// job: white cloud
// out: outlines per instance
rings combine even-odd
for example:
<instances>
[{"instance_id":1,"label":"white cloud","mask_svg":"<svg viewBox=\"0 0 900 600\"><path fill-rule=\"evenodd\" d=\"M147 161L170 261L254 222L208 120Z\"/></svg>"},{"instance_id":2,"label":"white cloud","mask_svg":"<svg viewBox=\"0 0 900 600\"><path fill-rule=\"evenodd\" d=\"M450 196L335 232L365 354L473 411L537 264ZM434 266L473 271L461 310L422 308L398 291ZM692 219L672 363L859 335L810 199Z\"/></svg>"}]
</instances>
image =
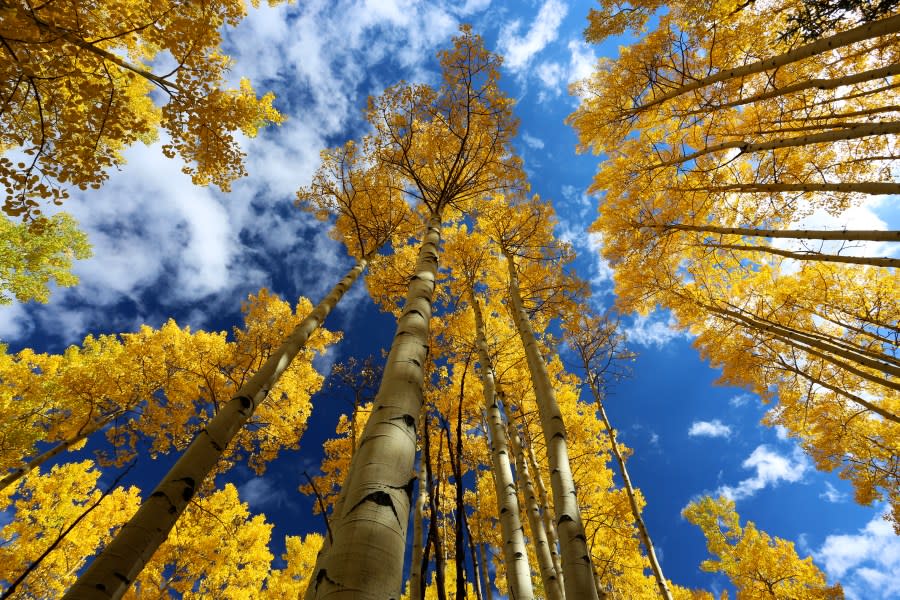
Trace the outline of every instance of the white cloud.
<instances>
[{"instance_id":1,"label":"white cloud","mask_svg":"<svg viewBox=\"0 0 900 600\"><path fill-rule=\"evenodd\" d=\"M714 496L724 496L735 501L750 497L768 486L776 486L783 481L791 483L801 481L804 475L809 468L809 461L800 448L795 448L791 456L784 456L772 450L767 445L759 445L741 465L746 469L752 469L756 471L755 475L741 481L736 486L722 485L714 492Z\"/></svg>"},{"instance_id":2,"label":"white cloud","mask_svg":"<svg viewBox=\"0 0 900 600\"><path fill-rule=\"evenodd\" d=\"M250 505L251 509L258 510L268 506L281 506L287 501L287 495L284 489L276 486L268 479L264 477L255 477L242 484L238 488L239 498Z\"/></svg>"},{"instance_id":3,"label":"white cloud","mask_svg":"<svg viewBox=\"0 0 900 600\"><path fill-rule=\"evenodd\" d=\"M745 393L741 393L743 394L738 394L732 397L728 400L729 404L734 407L739 407L744 405L753 400L753 395Z\"/></svg>"},{"instance_id":4,"label":"white cloud","mask_svg":"<svg viewBox=\"0 0 900 600\"><path fill-rule=\"evenodd\" d=\"M498 44L499 51L504 57L504 66L514 73L522 72L530 63L533 57L543 50L546 46L557 38L557 32L560 25L567 12L567 7L558 0L547 0L541 7L537 16L525 36L518 36L521 25L521 21L517 19L503 27L500 33Z\"/></svg>"},{"instance_id":5,"label":"white cloud","mask_svg":"<svg viewBox=\"0 0 900 600\"><path fill-rule=\"evenodd\" d=\"M533 71L544 87L539 96L539 101L543 102L559 97L566 89L569 84L585 79L593 72L597 62L597 57L592 48L580 40L570 40L567 46L569 53L569 60L567 64L553 61L547 61L539 64Z\"/></svg>"},{"instance_id":6,"label":"white cloud","mask_svg":"<svg viewBox=\"0 0 900 600\"><path fill-rule=\"evenodd\" d=\"M541 139L531 135L526 132L522 132L521 137L522 141L529 147L533 149L543 149L545 145Z\"/></svg>"},{"instance_id":7,"label":"white cloud","mask_svg":"<svg viewBox=\"0 0 900 600\"><path fill-rule=\"evenodd\" d=\"M845 493L838 491L830 482L825 482L826 490L818 496L824 499L831 503L839 503L845 500L847 496Z\"/></svg>"},{"instance_id":8,"label":"white cloud","mask_svg":"<svg viewBox=\"0 0 900 600\"><path fill-rule=\"evenodd\" d=\"M27 337L33 329L34 325L25 308L22 304L15 302L9 305L0 306L0 342L6 342L15 341Z\"/></svg>"},{"instance_id":9,"label":"white cloud","mask_svg":"<svg viewBox=\"0 0 900 600\"><path fill-rule=\"evenodd\" d=\"M823 565L830 578L840 581L849 600L860 600L872 598L893 598L900 597L900 538L894 534L891 524L878 515L856 534L843 534L829 535L813 557Z\"/></svg>"},{"instance_id":10,"label":"white cloud","mask_svg":"<svg viewBox=\"0 0 900 600\"><path fill-rule=\"evenodd\" d=\"M677 323L671 314L661 311L656 311L647 315L636 315L631 324L622 328L628 341L646 347L653 346L661 348L676 339L682 338L686 339L690 337L688 333L677 328Z\"/></svg>"},{"instance_id":11,"label":"white cloud","mask_svg":"<svg viewBox=\"0 0 900 600\"><path fill-rule=\"evenodd\" d=\"M690 437L726 437L730 436L731 432L730 426L724 424L717 418L712 421L694 421L690 427L688 433Z\"/></svg>"}]
</instances>

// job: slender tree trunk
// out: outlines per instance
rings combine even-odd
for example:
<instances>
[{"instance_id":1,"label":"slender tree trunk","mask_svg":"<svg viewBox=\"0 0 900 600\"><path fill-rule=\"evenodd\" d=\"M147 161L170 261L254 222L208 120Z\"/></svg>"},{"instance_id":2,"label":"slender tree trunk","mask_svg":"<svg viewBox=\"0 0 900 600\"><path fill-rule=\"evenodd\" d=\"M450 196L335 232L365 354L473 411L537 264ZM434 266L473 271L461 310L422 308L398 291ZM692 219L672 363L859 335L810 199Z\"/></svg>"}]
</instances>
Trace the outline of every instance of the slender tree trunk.
<instances>
[{"instance_id":1,"label":"slender tree trunk","mask_svg":"<svg viewBox=\"0 0 900 600\"><path fill-rule=\"evenodd\" d=\"M74 436L59 443L52 448L30 459L25 465L16 468L0 479L0 491L17 481L34 469L80 442L113 421L120 413L116 412L109 415L97 422L85 427L81 432Z\"/></svg>"},{"instance_id":2,"label":"slender tree trunk","mask_svg":"<svg viewBox=\"0 0 900 600\"><path fill-rule=\"evenodd\" d=\"M692 231L706 233L774 238L806 239L861 241L882 241L891 242L900 241L900 231L856 230L836 230L832 231L816 230L781 230L729 227L722 227L710 225L693 225L673 223L661 225L646 225L650 227L665 230L671 230ZM900 193L900 184L898 190L891 193ZM730 188L734 186L725 186L721 189ZM752 185L752 187L764 187ZM773 187L783 187L779 185Z\"/></svg>"},{"instance_id":3,"label":"slender tree trunk","mask_svg":"<svg viewBox=\"0 0 900 600\"><path fill-rule=\"evenodd\" d=\"M637 113L691 91L734 78L746 76L764 72L826 52L865 40L879 37L900 31L900 15L865 23L855 28L820 39L780 55L731 69L727 69L680 86L627 112Z\"/></svg>"},{"instance_id":4,"label":"slender tree trunk","mask_svg":"<svg viewBox=\"0 0 900 600\"><path fill-rule=\"evenodd\" d=\"M585 362L584 366L586 375L590 383L590 388L608 436L613 454L619 469L619 473L622 478L631 509L641 540L645 548L661 597L667 600L672 600L672 595L655 552L654 548L635 496L634 488L627 470L624 457L618 444L615 431L611 425L603 403L596 379L589 371L590 365Z\"/></svg>"},{"instance_id":5,"label":"slender tree trunk","mask_svg":"<svg viewBox=\"0 0 900 600\"><path fill-rule=\"evenodd\" d=\"M463 510L463 522L468 544L472 567L473 579L476 600L483 600L482 583L476 550L476 546L474 542L466 513Z\"/></svg>"},{"instance_id":6,"label":"slender tree trunk","mask_svg":"<svg viewBox=\"0 0 900 600\"><path fill-rule=\"evenodd\" d=\"M485 600L493 600L493 587L488 566L489 561L488 552L483 542L478 543L480 569L483 581L483 588L485 596ZM478 526L478 530L479 540L484 540L484 535L481 527L482 523L482 519L480 513L480 505L477 494L475 498L476 504L475 510L479 513Z\"/></svg>"},{"instance_id":7,"label":"slender tree trunk","mask_svg":"<svg viewBox=\"0 0 900 600\"><path fill-rule=\"evenodd\" d=\"M865 71L831 79L819 78L808 79L747 97L725 103L706 106L702 109L692 110L686 113L687 115L700 114L708 114L713 111L717 111L790 94L809 89L826 90L891 77L900 73L900 64L894 64L884 67Z\"/></svg>"},{"instance_id":8,"label":"slender tree trunk","mask_svg":"<svg viewBox=\"0 0 900 600\"><path fill-rule=\"evenodd\" d=\"M548 494L531 441L528 439L527 450L528 454L527 458L533 475L533 480L537 488L541 511L541 516L547 536L552 560L563 595L565 597L565 589L564 578L559 550L559 541L554 520L551 515ZM523 421L523 430L528 438L527 426Z\"/></svg>"},{"instance_id":9,"label":"slender tree trunk","mask_svg":"<svg viewBox=\"0 0 900 600\"><path fill-rule=\"evenodd\" d=\"M438 267L441 222L439 215L431 215L425 235L385 368L380 388L343 486L346 490L342 511L333 518L334 541L313 577L316 599L351 598L362 600L372 598L399 598L401 594L404 556L413 485L415 481L416 427L423 403L424 369L428 357L431 307Z\"/></svg>"},{"instance_id":10,"label":"slender tree trunk","mask_svg":"<svg viewBox=\"0 0 900 600\"><path fill-rule=\"evenodd\" d=\"M506 255L510 280L510 297L517 329L524 348L540 414L551 472L551 483L557 520L557 527L561 549L566 597L573 600L597 600L597 592L593 580L591 564L568 455L565 426L545 363L538 349L537 342L519 292L516 268L512 255Z\"/></svg>"},{"instance_id":11,"label":"slender tree trunk","mask_svg":"<svg viewBox=\"0 0 900 600\"><path fill-rule=\"evenodd\" d=\"M734 309L734 313L744 315L752 321L776 328L797 339L823 350L829 351L874 369L900 377L900 361L892 356L864 348L848 342L842 338L822 333L818 331L806 331L784 324L778 323L762 316L758 316L727 301L726 304Z\"/></svg>"},{"instance_id":12,"label":"slender tree trunk","mask_svg":"<svg viewBox=\"0 0 900 600\"><path fill-rule=\"evenodd\" d=\"M680 156L651 165L651 169L682 164L715 152L731 149L739 149L741 154L746 154L776 149L855 139L874 136L900 133L900 122L883 122L856 126L838 131L832 131L795 137L785 138L753 143L742 140L727 141L712 145L692 153Z\"/></svg>"},{"instance_id":13,"label":"slender tree trunk","mask_svg":"<svg viewBox=\"0 0 900 600\"><path fill-rule=\"evenodd\" d=\"M64 600L104 600L121 598L167 536L197 490L212 470L231 441L247 421L313 333L365 268L367 261L362 258L316 307L298 324L290 335L268 359L256 374L243 385L236 394L197 435L156 488L144 501L137 512L122 528L65 595Z\"/></svg>"},{"instance_id":14,"label":"slender tree trunk","mask_svg":"<svg viewBox=\"0 0 900 600\"><path fill-rule=\"evenodd\" d=\"M871 195L890 195L900 193L900 184L884 182L843 182L841 183L788 183L766 184L757 183L714 185L686 188L676 187L676 191L768 193L775 192L826 192L855 193ZM767 237L779 237L825 239L854 240L900 241L900 231L802 231L764 230L694 226L663 226L666 228L702 231L725 229L735 229L735 231L718 231L722 233L734 233ZM856 233L868 236L873 234L878 237L849 237ZM775 234L766 234L765 231L775 231Z\"/></svg>"},{"instance_id":15,"label":"slender tree trunk","mask_svg":"<svg viewBox=\"0 0 900 600\"><path fill-rule=\"evenodd\" d=\"M476 342L478 350L484 400L490 432L491 457L503 540L504 560L506 568L510 599L525 600L534 598L531 578L531 574L521 521L516 484L513 479L504 425L495 387L494 377L486 340L485 327L480 307L474 296L474 292L469 289L470 299L475 316L476 330Z\"/></svg>"},{"instance_id":16,"label":"slender tree trunk","mask_svg":"<svg viewBox=\"0 0 900 600\"><path fill-rule=\"evenodd\" d=\"M527 462L524 456L523 447L517 430L511 419L508 425L508 434L516 462L516 472L519 480L523 486L524 495L526 499L526 512L531 533L531 542L536 554L545 594L547 600L564 600L560 583L554 565L543 520L542 521L534 485L531 478Z\"/></svg>"},{"instance_id":17,"label":"slender tree trunk","mask_svg":"<svg viewBox=\"0 0 900 600\"><path fill-rule=\"evenodd\" d=\"M439 434L439 446L437 456L438 477L434 477L430 468L430 444L428 445L429 451L428 467L426 471L429 489L429 501L431 518L429 533L432 546L435 557L435 583L438 600L446 600L445 559L443 542L445 538L439 530L438 517L438 505L437 500L441 497L442 465L442 438ZM426 427L425 436L430 435Z\"/></svg>"},{"instance_id":18,"label":"slender tree trunk","mask_svg":"<svg viewBox=\"0 0 900 600\"><path fill-rule=\"evenodd\" d=\"M424 463L425 459L424 449L420 456L420 461L417 484L418 488L413 520L413 546L409 580L410 600L423 600L424 574L422 567L424 552L423 544L424 526L424 511L427 493L426 488Z\"/></svg>"},{"instance_id":19,"label":"slender tree trunk","mask_svg":"<svg viewBox=\"0 0 900 600\"><path fill-rule=\"evenodd\" d=\"M851 360L859 364L871 367L868 360L863 361L864 357L843 352L838 348L833 348L788 331L775 325L749 318L735 312L707 305L703 305L709 310L737 324L768 333L778 339L805 352L821 358L841 368L862 378L894 390L900 391L900 386L897 382L870 374L836 358L832 354ZM900 417L869 402L865 402L863 406L887 419L900 423ZM827 348L822 353L816 348Z\"/></svg>"},{"instance_id":20,"label":"slender tree trunk","mask_svg":"<svg viewBox=\"0 0 900 600\"><path fill-rule=\"evenodd\" d=\"M768 246L708 243L701 243L704 247L745 251L762 252L797 260L867 265L881 267L900 267L900 259L876 257L861 257L825 254L816 252L797 252L780 249Z\"/></svg>"}]
</instances>

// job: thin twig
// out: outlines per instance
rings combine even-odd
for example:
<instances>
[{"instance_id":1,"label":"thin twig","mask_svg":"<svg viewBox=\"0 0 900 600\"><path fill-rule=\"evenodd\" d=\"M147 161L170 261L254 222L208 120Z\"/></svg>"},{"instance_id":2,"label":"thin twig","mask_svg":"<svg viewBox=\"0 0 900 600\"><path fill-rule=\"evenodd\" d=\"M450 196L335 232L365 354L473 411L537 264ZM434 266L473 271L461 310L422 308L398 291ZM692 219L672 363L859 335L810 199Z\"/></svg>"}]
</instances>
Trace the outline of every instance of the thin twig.
<instances>
[{"instance_id":1,"label":"thin twig","mask_svg":"<svg viewBox=\"0 0 900 600\"><path fill-rule=\"evenodd\" d=\"M306 471L302 474L305 476L311 487L318 501L321 513L325 522L330 544L333 544L333 535L330 523L322 497L318 491L316 485Z\"/></svg>"},{"instance_id":2,"label":"thin twig","mask_svg":"<svg viewBox=\"0 0 900 600\"><path fill-rule=\"evenodd\" d=\"M123 472L118 475L112 483L101 495L96 501L72 522L66 529L62 531L49 547L31 564L25 570L10 586L0 597L0 600L6 600L11 597L14 591L40 564L61 542L71 531L77 525L100 504L107 495L118 486L119 482L127 475L136 463L136 458Z\"/></svg>"}]
</instances>

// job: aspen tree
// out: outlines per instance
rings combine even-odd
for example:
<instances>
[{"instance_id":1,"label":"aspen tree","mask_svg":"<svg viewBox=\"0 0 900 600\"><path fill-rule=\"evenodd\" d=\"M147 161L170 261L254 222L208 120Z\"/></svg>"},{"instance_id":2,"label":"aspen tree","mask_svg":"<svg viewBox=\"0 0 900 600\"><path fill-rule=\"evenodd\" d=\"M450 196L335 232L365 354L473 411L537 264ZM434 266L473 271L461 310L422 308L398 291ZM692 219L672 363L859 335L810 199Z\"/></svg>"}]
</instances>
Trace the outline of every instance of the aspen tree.
<instances>
[{"instance_id":1,"label":"aspen tree","mask_svg":"<svg viewBox=\"0 0 900 600\"><path fill-rule=\"evenodd\" d=\"M548 235L553 222L549 207L535 200L502 207L491 213L482 215L482 226L500 248L507 266L509 291L510 312L526 355L528 368L541 418L542 430L550 463L551 481L564 576L566 598L597 598L591 564L570 465L566 439L566 428L558 406L545 361L539 352L534 333L519 287L519 274L514 256L521 255L533 260L550 257L548 248L555 245ZM555 247L560 253L560 263L566 259L566 248ZM553 290L548 292L552 300L559 300L560 292Z\"/></svg>"},{"instance_id":2,"label":"aspen tree","mask_svg":"<svg viewBox=\"0 0 900 600\"><path fill-rule=\"evenodd\" d=\"M13 484L26 472L84 443L85 439L104 430L109 444L97 444L100 461L122 464L133 456L138 443L147 444L151 457L186 447L198 428L197 419L205 421L260 363L264 362L274 345L312 309L308 301L301 297L296 310L264 289L243 304L245 328L236 330L231 342L224 332L192 332L170 320L157 330L146 326L133 333L85 338L81 346L71 346L61 355L37 354L28 349L1 358L0 365L8 411L0 432L4 443L0 450L0 462L7 474L0 480L0 488ZM304 353L305 361L298 361L273 389L273 398L257 415L259 426L240 435L216 466L220 470L227 468L239 453L246 452L251 466L261 472L285 445L296 444L311 409L308 398L321 384L321 377L310 364L314 352L321 352L338 337L323 329ZM51 443L48 450L37 452L38 441Z\"/></svg>"},{"instance_id":3,"label":"aspen tree","mask_svg":"<svg viewBox=\"0 0 900 600\"><path fill-rule=\"evenodd\" d=\"M581 365L601 418L627 494L631 511L661 596L667 600L672 600L672 596L658 560L646 525L642 517L633 486L625 464L625 458L617 441L615 431L611 425L603 403L603 383L602 379L606 372L615 369L614 363L630 356L621 346L621 339L615 331L615 327L607 317L587 312L579 312L566 322L566 338L581 360Z\"/></svg>"},{"instance_id":4,"label":"aspen tree","mask_svg":"<svg viewBox=\"0 0 900 600\"><path fill-rule=\"evenodd\" d=\"M502 414L495 385L491 362L488 352L484 321L474 292L470 292L470 302L475 318L475 327L484 399L490 430L491 457L496 489L501 526L503 531L503 546L510 596L516 598L534 598L531 583L531 573L525 548L524 529L520 521L520 509L518 500L517 483L513 479L510 462L510 456Z\"/></svg>"},{"instance_id":5,"label":"aspen tree","mask_svg":"<svg viewBox=\"0 0 900 600\"><path fill-rule=\"evenodd\" d=\"M308 340L346 290L349 284L346 277L319 305L299 321L284 342L270 353L254 375L242 383L229 401L219 408L215 416L207 422L156 488L142 504L139 510L95 559L67 593L65 598L120 598L150 560L204 481L214 470L228 448L272 390L277 390L281 376L290 373L291 362L304 348ZM273 395L274 401L278 401L280 395Z\"/></svg>"},{"instance_id":6,"label":"aspen tree","mask_svg":"<svg viewBox=\"0 0 900 600\"><path fill-rule=\"evenodd\" d=\"M897 263L890 245L898 240L896 231L858 231L848 225L849 211L870 196L896 191L897 85L892 81L897 66L900 20L895 7L860 18L829 22L818 39L798 39L794 20L805 10L800 2L778 0L764 9L750 2L737 10L728 2L674 6L614 61L604 61L578 89L587 95L569 121L578 130L582 147L606 154L591 189L602 196L599 217L591 229L603 235L603 255L613 264L619 310L646 312L658 306L672 310L680 326L698 335L696 345L704 356L723 369L722 382L746 386L767 401L778 400L763 422L786 427L824 470L840 469L841 476L854 481L858 501L867 504L886 496L892 503L895 524L900 518L897 490L898 406L896 316L884 318L896 305ZM636 2L632 12L607 1L591 15L590 40L646 27L660 2ZM812 229L804 221L824 214L838 220L834 229ZM863 243L879 242L877 252L852 251ZM876 323L860 321L869 308Z\"/></svg>"},{"instance_id":7,"label":"aspen tree","mask_svg":"<svg viewBox=\"0 0 900 600\"><path fill-rule=\"evenodd\" d=\"M312 584L315 598L355 597L360 598L400 597L407 524L415 475L416 426L423 402L423 371L427 359L431 308L437 273L441 229L444 218L508 184L511 170L518 170L518 162L508 146L516 126L510 114L511 101L501 95L497 87L499 58L485 50L481 39L465 27L454 41L454 49L440 53L443 85L437 91L423 85L390 87L380 98L370 100L368 117L375 129L375 156L408 183L409 192L421 204L426 225L415 267L373 410L342 489L344 505L333 521L334 543L321 555Z\"/></svg>"},{"instance_id":8,"label":"aspen tree","mask_svg":"<svg viewBox=\"0 0 900 600\"><path fill-rule=\"evenodd\" d=\"M508 430L512 451L515 457L517 477L522 483L521 488L526 500L526 512L531 533L531 543L535 551L545 593L548 600L560 600L564 598L551 553L547 536L536 494L524 453L519 434L512 420L508 421Z\"/></svg>"}]
</instances>

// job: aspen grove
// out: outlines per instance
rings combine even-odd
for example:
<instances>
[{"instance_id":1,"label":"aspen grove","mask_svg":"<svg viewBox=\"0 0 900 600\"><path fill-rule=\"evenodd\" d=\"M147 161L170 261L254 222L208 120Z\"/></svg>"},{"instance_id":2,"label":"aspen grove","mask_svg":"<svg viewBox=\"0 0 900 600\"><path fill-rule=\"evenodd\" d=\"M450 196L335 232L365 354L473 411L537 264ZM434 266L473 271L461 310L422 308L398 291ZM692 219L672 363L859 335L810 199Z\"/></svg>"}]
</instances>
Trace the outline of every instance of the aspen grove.
<instances>
[{"instance_id":1,"label":"aspen grove","mask_svg":"<svg viewBox=\"0 0 900 600\"><path fill-rule=\"evenodd\" d=\"M0 343L0 598L356 599L675 600L834 600L846 597L843 583L822 565L828 553L763 530L737 510L749 492L726 486L684 499L680 515L706 543L693 568L711 574L705 587L673 576L668 567L687 542L660 531L646 472L668 482L666 457L649 444L633 449L641 423L619 430L614 405L639 401L617 393L636 372L639 350L625 325L659 310L671 316L667 331L688 338L724 384L759 397L766 410L754 432L793 444L795 460L848 483L857 505L877 508L900 536L900 230L847 226L849 216L874 198L896 207L900 168L900 5L894 1L600 0L587 16L586 44L620 43L617 58L602 58L572 84L568 122L579 149L599 155L589 192L599 211L577 224L588 248L572 239L557 203L534 192L515 99L506 89L504 59L472 25L461 24L418 81L381 82L364 107L356 136L321 135L315 172L297 175L292 204L270 221L254 194L243 218L260 221L260 237L241 236L241 249L276 270L295 253L305 262L288 276L314 284L296 300L278 297L264 268L240 273L243 299L206 294L195 312L168 318L127 297L149 320L100 328L59 350ZM91 256L90 239L61 205L102 212L91 197L108 185L135 143L161 139L162 154L180 158L193 185L217 185L225 199L239 194L259 140L304 119L299 99L257 94L225 53L238 51L230 31L252 12L241 0L178 2L0 0L0 179L7 191L0 224L0 311L42 301L51 312L79 285L77 262ZM349 269L329 280L336 263L279 227L290 218L340 244ZM394 332L351 318L365 301L376 305ZM265 474L286 464L298 479L289 489L265 487ZM610 289L582 270L585 258L609 268ZM157 294L176 296L205 274L200 270ZM228 331L217 317L241 305L242 322ZM689 401L672 393L663 406L673 414L690 410ZM247 497L254 486L265 491L266 515ZM306 443L311 433L326 438L317 457ZM262 195L276 188L277 157ZM631 469L637 459L656 465L652 471ZM347 347L362 336L373 350ZM75 320L45 318L61 330ZM557 161L541 142L541 161Z\"/></svg>"}]
</instances>

